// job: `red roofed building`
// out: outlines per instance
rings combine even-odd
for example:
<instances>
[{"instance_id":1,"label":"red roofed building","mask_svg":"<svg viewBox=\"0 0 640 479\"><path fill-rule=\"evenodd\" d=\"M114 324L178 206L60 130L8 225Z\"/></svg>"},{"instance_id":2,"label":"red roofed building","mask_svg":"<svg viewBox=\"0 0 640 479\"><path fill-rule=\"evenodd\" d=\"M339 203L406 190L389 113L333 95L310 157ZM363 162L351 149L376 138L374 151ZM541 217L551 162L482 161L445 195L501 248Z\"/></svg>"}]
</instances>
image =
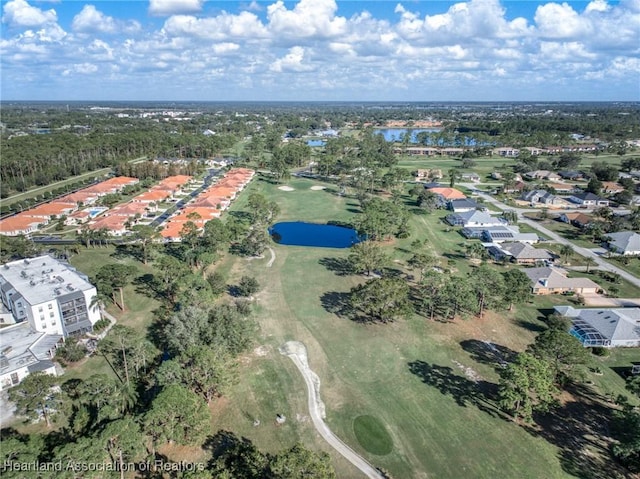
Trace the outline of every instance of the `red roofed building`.
<instances>
[{"instance_id":1,"label":"red roofed building","mask_svg":"<svg viewBox=\"0 0 640 479\"><path fill-rule=\"evenodd\" d=\"M7 218L0 221L0 234L8 236L28 235L36 230L40 224L48 224L48 218L43 218L27 216L22 213L18 214Z\"/></svg>"}]
</instances>

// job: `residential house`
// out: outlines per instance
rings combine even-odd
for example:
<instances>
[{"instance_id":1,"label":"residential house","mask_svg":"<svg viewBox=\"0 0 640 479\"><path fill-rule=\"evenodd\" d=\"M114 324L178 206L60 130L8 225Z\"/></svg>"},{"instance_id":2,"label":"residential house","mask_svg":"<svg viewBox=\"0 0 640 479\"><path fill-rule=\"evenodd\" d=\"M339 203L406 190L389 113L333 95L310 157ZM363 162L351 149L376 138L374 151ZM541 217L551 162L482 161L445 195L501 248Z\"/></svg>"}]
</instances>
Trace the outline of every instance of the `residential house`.
<instances>
[{"instance_id":1,"label":"residential house","mask_svg":"<svg viewBox=\"0 0 640 479\"><path fill-rule=\"evenodd\" d=\"M462 173L461 176L461 180L464 181L470 181L474 183L476 183L480 182L480 176L476 173L470 172L466 172L468 173Z\"/></svg>"},{"instance_id":2,"label":"residential house","mask_svg":"<svg viewBox=\"0 0 640 479\"><path fill-rule=\"evenodd\" d=\"M572 194L569 198L570 201L583 207L609 206L609 200L600 197L592 193L588 192L584 192L582 193L578 193Z\"/></svg>"},{"instance_id":3,"label":"residential house","mask_svg":"<svg viewBox=\"0 0 640 479\"><path fill-rule=\"evenodd\" d=\"M567 205L567 202L563 199L545 190L538 189L521 194L520 200L528 202L532 206L540 205L549 206L554 206L559 207Z\"/></svg>"},{"instance_id":4,"label":"residential house","mask_svg":"<svg viewBox=\"0 0 640 479\"><path fill-rule=\"evenodd\" d=\"M534 156L538 156L544 153L545 151L544 149L537 147L525 147L524 150L528 151L530 155Z\"/></svg>"},{"instance_id":5,"label":"residential house","mask_svg":"<svg viewBox=\"0 0 640 479\"><path fill-rule=\"evenodd\" d=\"M640 347L640 308L618 308L578 309L571 306L557 306L554 308L556 313L571 320L570 334L580 340L584 347Z\"/></svg>"},{"instance_id":6,"label":"residential house","mask_svg":"<svg viewBox=\"0 0 640 479\"><path fill-rule=\"evenodd\" d=\"M131 200L132 202L143 203L156 203L165 201L169 199L172 195L172 191L162 190L150 190L135 197Z\"/></svg>"},{"instance_id":7,"label":"residential house","mask_svg":"<svg viewBox=\"0 0 640 479\"><path fill-rule=\"evenodd\" d=\"M582 172L573 170L564 170L558 172L558 175L562 178L566 180L576 181L584 178L584 174Z\"/></svg>"},{"instance_id":8,"label":"residential house","mask_svg":"<svg viewBox=\"0 0 640 479\"><path fill-rule=\"evenodd\" d=\"M469 211L460 213L453 213L446 216L445 221L453 226L462 226L466 228L501 226L508 223L502 218L495 217L485 212L476 210Z\"/></svg>"},{"instance_id":9,"label":"residential house","mask_svg":"<svg viewBox=\"0 0 640 479\"><path fill-rule=\"evenodd\" d=\"M611 194L615 194L624 191L624 187L623 187L619 184L615 182L608 181L604 181L603 183L602 181L602 192L604 193Z\"/></svg>"},{"instance_id":10,"label":"residential house","mask_svg":"<svg viewBox=\"0 0 640 479\"><path fill-rule=\"evenodd\" d=\"M500 226L485 228L480 235L480 239L485 242L499 244L507 242L518 242L532 244L539 242L539 238L537 234L533 233L521 233L518 227L513 225L507 226Z\"/></svg>"},{"instance_id":11,"label":"residential house","mask_svg":"<svg viewBox=\"0 0 640 479\"><path fill-rule=\"evenodd\" d=\"M505 242L499 245L493 245L488 248L489 255L498 261L504 260L508 260L520 265L535 265L540 263L553 261L553 257L547 250L535 248L526 243L516 242Z\"/></svg>"},{"instance_id":12,"label":"residential house","mask_svg":"<svg viewBox=\"0 0 640 479\"><path fill-rule=\"evenodd\" d=\"M568 184L564 183L548 183L545 187L551 188L557 193L561 194L572 193L577 190L576 189L575 185Z\"/></svg>"},{"instance_id":13,"label":"residential house","mask_svg":"<svg viewBox=\"0 0 640 479\"><path fill-rule=\"evenodd\" d=\"M98 231L103 229L106 230L109 235L114 236L122 236L128 233L127 225L129 222L129 217L125 216L107 216L101 218L94 222L89 224L88 228L94 231Z\"/></svg>"},{"instance_id":14,"label":"residential house","mask_svg":"<svg viewBox=\"0 0 640 479\"><path fill-rule=\"evenodd\" d=\"M443 175L441 169L418 169L416 173L416 178L420 179L424 179L435 180L443 178Z\"/></svg>"},{"instance_id":15,"label":"residential house","mask_svg":"<svg viewBox=\"0 0 640 479\"><path fill-rule=\"evenodd\" d=\"M505 193L518 193L522 192L527 188L527 184L520 180L514 182L511 186L503 186L501 190Z\"/></svg>"},{"instance_id":16,"label":"residential house","mask_svg":"<svg viewBox=\"0 0 640 479\"><path fill-rule=\"evenodd\" d=\"M464 199L457 199L449 200L447 204L447 208L455 213L461 213L465 212L474 211L482 208L475 201L471 199L466 198Z\"/></svg>"},{"instance_id":17,"label":"residential house","mask_svg":"<svg viewBox=\"0 0 640 479\"><path fill-rule=\"evenodd\" d=\"M67 203L52 202L50 203L45 203L23 212L24 215L29 216L46 219L53 219L54 217L58 217L69 214L76 210L78 206Z\"/></svg>"},{"instance_id":18,"label":"residential house","mask_svg":"<svg viewBox=\"0 0 640 479\"><path fill-rule=\"evenodd\" d=\"M559 175L552 171L546 170L534 170L524 174L524 177L531 180L536 180L534 179L542 180L557 181L561 179Z\"/></svg>"},{"instance_id":19,"label":"residential house","mask_svg":"<svg viewBox=\"0 0 640 479\"><path fill-rule=\"evenodd\" d=\"M595 294L602 289L598 284L587 278L575 277L577 278L569 278L566 271L562 269L553 267L542 267L538 268L529 268L523 270L531 281L531 285L532 293L537 295L556 294L568 293L570 292L583 295L586 294Z\"/></svg>"},{"instance_id":20,"label":"residential house","mask_svg":"<svg viewBox=\"0 0 640 479\"><path fill-rule=\"evenodd\" d=\"M559 216L558 219L563 222L571 224L576 227L583 228L592 222L593 218L588 215L584 213L578 212L573 212L571 213L564 213Z\"/></svg>"},{"instance_id":21,"label":"residential house","mask_svg":"<svg viewBox=\"0 0 640 479\"><path fill-rule=\"evenodd\" d=\"M630 231L622 231L620 232L606 234L608 239L607 244L608 249L614 253L626 256L636 256L640 255L640 234Z\"/></svg>"}]
</instances>

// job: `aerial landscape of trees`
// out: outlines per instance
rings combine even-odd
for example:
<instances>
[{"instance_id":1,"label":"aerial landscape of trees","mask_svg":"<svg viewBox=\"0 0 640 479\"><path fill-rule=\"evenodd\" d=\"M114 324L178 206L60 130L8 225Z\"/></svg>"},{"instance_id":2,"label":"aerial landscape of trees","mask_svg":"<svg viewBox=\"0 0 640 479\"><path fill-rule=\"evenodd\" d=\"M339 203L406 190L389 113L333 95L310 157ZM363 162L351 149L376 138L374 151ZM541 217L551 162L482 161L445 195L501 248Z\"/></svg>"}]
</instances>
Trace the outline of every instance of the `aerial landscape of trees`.
<instances>
[{"instance_id":1,"label":"aerial landscape of trees","mask_svg":"<svg viewBox=\"0 0 640 479\"><path fill-rule=\"evenodd\" d=\"M337 478L330 455L307 448L311 423L299 407L290 374L277 350L282 337L304 339L329 399L330 423L350 442L352 411L376 400L340 396L368 373L374 385L387 381L385 370L349 372L331 356L338 356L348 365L366 357L371 364L390 364L397 389L412 388L416 376L431 389L416 407L429 409L433 391L470 405L513 428L557 447L559 456L572 446L558 442L561 428L577 428L561 415L573 406L588 415L601 413L603 426L584 434L608 449L606 460L633 473L640 471L640 418L637 407L640 389L637 378L628 378L626 396L612 397L598 386L622 383L627 370L597 383L598 371L623 362L615 358L608 363L568 332L571 322L548 309L560 303L578 304L583 298L572 295L541 300L531 295L531 279L516 263L491 259L479 239L467 240L445 222L442 200L409 175L420 162L406 153L411 137L405 134L394 144L373 131L388 120L437 120L443 126L417 135L418 143L430 146L474 146L466 154L433 159L444 164L442 182L472 195L462 175L489 161L500 175L490 186L516 184L516 175L537 168L584 170L587 190L601 195L606 182L618 181L624 190L616 201L630 203L636 183L617 179L621 170L637 171L640 161L628 155L625 140L640 136L638 112L625 106L572 105L548 115L546 106L522 105L458 109L397 105L375 108L368 106L206 105L188 120L159 122L137 117L133 108L126 119L96 112L55 109L46 116L32 108L8 110L0 140L2 197L106 167L113 174L139 177L141 186L100 199L100 204L113 205L170 174L187 173L203 178L206 161L230 158L257 171L256 177L225 214L202 225L197 214L184 224L178 242L164 242L155 223L135 225L125 237L112 238L107 231L78 227L66 244L37 244L24 237L0 237L2 262L46 252L82 264L99 292L91 303L118 317L115 325L107 318L87 341L66 340L57 359L72 374L56 377L34 372L8 393L25 422L3 430L2 461L103 461L120 465L171 458L184 451L206 457L204 470L185 478ZM307 200L315 209L310 220L354 228L359 237L350 249L309 254L275 245L269 230L278 219L293 220ZM597 158L571 153L503 160L489 157L489 148L571 144L575 132L607 140ZM622 219L607 207L593 210L593 223L574 234L581 241L598 241L614 230L640 230L640 213L635 207ZM272 401L296 414L272 445L266 442L250 407ZM610 296L630 286L580 253L582 246L558 245L552 254L564 264L575 264L577 273L608 275ZM502 215L511 224L527 225L516 208ZM223 409L225 424L239 425L238 430L212 429ZM348 134L322 136L321 130L348 126ZM326 349L327 341L351 341L362 342ZM414 358L421 355L447 359L447 365ZM634 269L638 259L620 258L613 261ZM104 369L87 371L85 363L99 359ZM324 141L323 148L310 148L307 138ZM394 346L377 356L383 349L367 337ZM118 470L86 477L120 477ZM601 153L623 158L617 163L602 159ZM535 221L551 221L545 210ZM504 345L492 342L506 331ZM553 466L572 472L565 462Z\"/></svg>"}]
</instances>

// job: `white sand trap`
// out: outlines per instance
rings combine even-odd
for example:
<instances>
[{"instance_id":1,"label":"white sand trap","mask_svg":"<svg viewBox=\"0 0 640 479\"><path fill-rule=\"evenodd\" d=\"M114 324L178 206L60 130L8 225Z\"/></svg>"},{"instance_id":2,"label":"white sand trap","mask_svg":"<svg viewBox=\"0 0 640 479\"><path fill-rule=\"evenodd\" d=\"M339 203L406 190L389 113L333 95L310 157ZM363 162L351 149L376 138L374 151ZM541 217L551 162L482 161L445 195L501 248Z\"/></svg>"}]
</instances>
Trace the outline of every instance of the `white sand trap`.
<instances>
[{"instance_id":1,"label":"white sand trap","mask_svg":"<svg viewBox=\"0 0 640 479\"><path fill-rule=\"evenodd\" d=\"M279 186L278 189L280 190L289 192L290 191L294 191L295 189L289 186L285 186L287 185L283 186Z\"/></svg>"},{"instance_id":2,"label":"white sand trap","mask_svg":"<svg viewBox=\"0 0 640 479\"><path fill-rule=\"evenodd\" d=\"M326 186L314 185L316 186L311 186L310 189L315 191L319 190L323 190L326 189Z\"/></svg>"}]
</instances>

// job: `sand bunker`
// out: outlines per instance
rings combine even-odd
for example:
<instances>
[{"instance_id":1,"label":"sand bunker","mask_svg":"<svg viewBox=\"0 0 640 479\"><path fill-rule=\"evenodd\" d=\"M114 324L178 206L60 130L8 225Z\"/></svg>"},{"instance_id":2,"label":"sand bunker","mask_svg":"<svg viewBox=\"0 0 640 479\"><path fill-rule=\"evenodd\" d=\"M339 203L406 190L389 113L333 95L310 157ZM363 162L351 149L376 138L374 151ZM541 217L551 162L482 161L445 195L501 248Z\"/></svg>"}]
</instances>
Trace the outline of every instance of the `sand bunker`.
<instances>
[{"instance_id":1,"label":"sand bunker","mask_svg":"<svg viewBox=\"0 0 640 479\"><path fill-rule=\"evenodd\" d=\"M287 186L279 186L278 189L284 191L294 191L295 189L291 187Z\"/></svg>"},{"instance_id":2,"label":"sand bunker","mask_svg":"<svg viewBox=\"0 0 640 479\"><path fill-rule=\"evenodd\" d=\"M311 187L310 188L310 189L315 191L319 190L323 190L327 188L324 186L316 185Z\"/></svg>"}]
</instances>

